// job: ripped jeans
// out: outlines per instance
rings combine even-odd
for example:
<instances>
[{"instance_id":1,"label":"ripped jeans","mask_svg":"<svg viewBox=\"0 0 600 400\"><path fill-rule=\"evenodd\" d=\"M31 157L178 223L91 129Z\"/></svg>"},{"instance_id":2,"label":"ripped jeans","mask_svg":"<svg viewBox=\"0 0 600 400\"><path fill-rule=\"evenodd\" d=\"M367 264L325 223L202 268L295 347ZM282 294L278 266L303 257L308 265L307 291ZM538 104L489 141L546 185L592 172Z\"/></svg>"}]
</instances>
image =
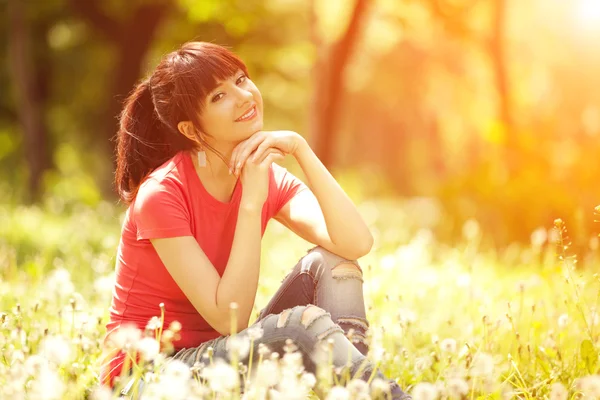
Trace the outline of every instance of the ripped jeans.
<instances>
[{"instance_id":1,"label":"ripped jeans","mask_svg":"<svg viewBox=\"0 0 600 400\"><path fill-rule=\"evenodd\" d=\"M309 251L296 265L283 281L281 286L264 309L262 309L257 320L252 326L259 325L263 330L263 336L254 342L256 347L260 344L266 345L270 351L283 354L287 338L292 340L302 355L305 370L316 375L317 362L314 351L319 341L333 339L333 363L336 368L346 366L350 354L350 372L352 377L360 369L358 377L367 381L373 372L373 366L365 357L368 351L365 335L369 326L366 316L362 285L362 270L357 262L345 259L319 246ZM228 336L222 336L195 347L181 350L173 356L191 366L201 361L210 346L213 350L213 357L229 361L228 350ZM392 399L411 399L393 380L388 380ZM375 377L387 380L380 371L375 371ZM346 335L353 329L352 342ZM237 334L246 335L248 328Z\"/></svg>"}]
</instances>

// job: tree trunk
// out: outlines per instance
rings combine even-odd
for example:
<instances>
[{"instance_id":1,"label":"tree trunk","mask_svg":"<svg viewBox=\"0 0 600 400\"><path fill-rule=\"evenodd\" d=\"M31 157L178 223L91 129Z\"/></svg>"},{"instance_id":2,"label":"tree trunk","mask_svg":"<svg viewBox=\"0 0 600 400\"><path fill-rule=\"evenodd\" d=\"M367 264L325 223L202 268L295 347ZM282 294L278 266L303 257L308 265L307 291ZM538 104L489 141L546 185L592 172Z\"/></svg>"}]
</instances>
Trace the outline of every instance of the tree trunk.
<instances>
[{"instance_id":1,"label":"tree trunk","mask_svg":"<svg viewBox=\"0 0 600 400\"><path fill-rule=\"evenodd\" d=\"M47 132L43 116L44 81L37 78L36 73L46 73L39 68L34 67L32 60L30 33L29 25L25 15L24 4L19 0L10 0L8 4L9 28L10 35L9 42L10 66L16 91L17 112L24 139L24 151L29 173L27 187L27 202L33 202L39 200L42 194L42 180L43 174L51 165L48 146Z\"/></svg>"},{"instance_id":2,"label":"tree trunk","mask_svg":"<svg viewBox=\"0 0 600 400\"><path fill-rule=\"evenodd\" d=\"M492 30L489 45L489 52L493 68L495 82L498 98L498 112L505 136L504 147L504 154L506 166L508 170L509 176L513 176L518 166L518 156L519 152L517 139L515 133L510 92L510 81L508 73L505 49L505 31L507 0L493 0Z\"/></svg>"},{"instance_id":3,"label":"tree trunk","mask_svg":"<svg viewBox=\"0 0 600 400\"><path fill-rule=\"evenodd\" d=\"M312 104L310 136L314 144L313 147L317 155L326 167L330 168L334 160L334 147L338 136L336 131L343 89L344 70L359 36L361 24L369 4L371 0L357 0L347 29L340 39L327 50L314 33L313 41L317 49L318 57L313 70L313 99ZM312 23L315 24L314 8L311 1Z\"/></svg>"},{"instance_id":4,"label":"tree trunk","mask_svg":"<svg viewBox=\"0 0 600 400\"><path fill-rule=\"evenodd\" d=\"M102 120L103 124L100 128L104 152L112 160L113 171L116 166L115 147L114 139L118 128L118 117L124 100L139 79L142 71L142 63L157 30L161 22L166 16L168 8L166 3L155 3L139 7L133 14L130 20L120 22L110 18L101 11L96 0L71 0L71 6L97 31L102 35L114 46L117 59L112 82L110 101L106 106ZM113 175L109 174L100 178L100 187L105 195L115 195L112 184Z\"/></svg>"}]
</instances>

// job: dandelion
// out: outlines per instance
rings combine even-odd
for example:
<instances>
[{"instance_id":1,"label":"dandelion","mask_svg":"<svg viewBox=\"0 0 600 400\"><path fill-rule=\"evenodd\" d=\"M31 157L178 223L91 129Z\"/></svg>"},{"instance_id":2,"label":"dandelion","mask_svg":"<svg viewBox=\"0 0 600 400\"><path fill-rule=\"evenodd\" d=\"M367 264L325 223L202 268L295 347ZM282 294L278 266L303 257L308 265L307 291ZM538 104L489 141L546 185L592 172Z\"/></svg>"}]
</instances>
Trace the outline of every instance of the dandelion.
<instances>
[{"instance_id":1,"label":"dandelion","mask_svg":"<svg viewBox=\"0 0 600 400\"><path fill-rule=\"evenodd\" d=\"M371 383L371 394L375 399L379 396L386 396L386 394L390 392L390 388L388 382L380 378L375 378Z\"/></svg>"},{"instance_id":2,"label":"dandelion","mask_svg":"<svg viewBox=\"0 0 600 400\"><path fill-rule=\"evenodd\" d=\"M351 399L349 391L344 387L340 386L334 386L327 395L326 400L347 400Z\"/></svg>"},{"instance_id":3,"label":"dandelion","mask_svg":"<svg viewBox=\"0 0 600 400\"><path fill-rule=\"evenodd\" d=\"M64 338L60 336L48 336L43 339L40 345L40 354L50 361L57 365L61 365L66 363L71 360L72 356L72 351L70 343Z\"/></svg>"},{"instance_id":4,"label":"dandelion","mask_svg":"<svg viewBox=\"0 0 600 400\"><path fill-rule=\"evenodd\" d=\"M486 378L492 376L494 369L494 363L493 359L489 354L483 353L479 353L474 356L471 366L470 373L474 377Z\"/></svg>"},{"instance_id":5,"label":"dandelion","mask_svg":"<svg viewBox=\"0 0 600 400\"><path fill-rule=\"evenodd\" d=\"M556 382L551 385L550 396L550 400L566 400L568 397L568 392L564 385L562 383Z\"/></svg>"},{"instance_id":6,"label":"dandelion","mask_svg":"<svg viewBox=\"0 0 600 400\"><path fill-rule=\"evenodd\" d=\"M212 365L205 368L201 373L202 377L206 379L211 389L218 393L232 390L237 386L239 386L239 375L230 365L218 357Z\"/></svg>"},{"instance_id":7,"label":"dandelion","mask_svg":"<svg viewBox=\"0 0 600 400\"><path fill-rule=\"evenodd\" d=\"M440 342L440 348L443 352L450 353L455 353L457 349L457 345L456 340L455 340L451 338L446 338Z\"/></svg>"},{"instance_id":8,"label":"dandelion","mask_svg":"<svg viewBox=\"0 0 600 400\"><path fill-rule=\"evenodd\" d=\"M424 356L424 357L420 357L416 358L414 366L415 368L418 372L422 372L432 367L433 362L430 356Z\"/></svg>"},{"instance_id":9,"label":"dandelion","mask_svg":"<svg viewBox=\"0 0 600 400\"><path fill-rule=\"evenodd\" d=\"M159 353L160 349L160 344L153 338L149 337L145 337L136 343L136 348L140 353L145 360L154 360Z\"/></svg>"},{"instance_id":10,"label":"dandelion","mask_svg":"<svg viewBox=\"0 0 600 400\"><path fill-rule=\"evenodd\" d=\"M279 379L280 372L277 363L271 360L266 360L259 364L257 369L255 381L256 381L257 385L267 387L276 385Z\"/></svg>"},{"instance_id":11,"label":"dandelion","mask_svg":"<svg viewBox=\"0 0 600 400\"><path fill-rule=\"evenodd\" d=\"M172 378L176 380L185 381L191 379L191 371L188 365L179 360L175 359L171 359L165 366L163 373L164 376Z\"/></svg>"},{"instance_id":12,"label":"dandelion","mask_svg":"<svg viewBox=\"0 0 600 400\"><path fill-rule=\"evenodd\" d=\"M446 382L446 386L448 393L451 398L456 398L461 399L466 396L469 391L469 386L467 382L463 379L459 378L451 378Z\"/></svg>"},{"instance_id":13,"label":"dandelion","mask_svg":"<svg viewBox=\"0 0 600 400\"><path fill-rule=\"evenodd\" d=\"M413 388L412 393L414 400L434 400L438 398L438 391L434 384L424 382L419 383Z\"/></svg>"},{"instance_id":14,"label":"dandelion","mask_svg":"<svg viewBox=\"0 0 600 400\"><path fill-rule=\"evenodd\" d=\"M250 347L250 341L247 335L235 335L231 336L227 339L226 346L227 349L231 358L237 357L242 358L246 357L249 353Z\"/></svg>"},{"instance_id":15,"label":"dandelion","mask_svg":"<svg viewBox=\"0 0 600 400\"><path fill-rule=\"evenodd\" d=\"M558 319L558 324L559 328L563 329L566 328L567 324L568 324L569 318L568 314L561 314Z\"/></svg>"},{"instance_id":16,"label":"dandelion","mask_svg":"<svg viewBox=\"0 0 600 400\"><path fill-rule=\"evenodd\" d=\"M249 327L247 330L247 334L250 340L254 341L258 340L263 337L264 331L260 326L256 325L255 326Z\"/></svg>"},{"instance_id":17,"label":"dandelion","mask_svg":"<svg viewBox=\"0 0 600 400\"><path fill-rule=\"evenodd\" d=\"M146 330L155 331L161 328L161 321L159 317L157 316L153 316L149 321L146 326Z\"/></svg>"},{"instance_id":18,"label":"dandelion","mask_svg":"<svg viewBox=\"0 0 600 400\"><path fill-rule=\"evenodd\" d=\"M349 391L353 398L358 398L363 397L369 393L369 388L368 384L364 380L358 379L353 379L348 383L347 387L348 391Z\"/></svg>"},{"instance_id":19,"label":"dandelion","mask_svg":"<svg viewBox=\"0 0 600 400\"><path fill-rule=\"evenodd\" d=\"M317 381L315 375L311 373L303 373L300 379L300 383L306 388L311 389L316 385Z\"/></svg>"},{"instance_id":20,"label":"dandelion","mask_svg":"<svg viewBox=\"0 0 600 400\"><path fill-rule=\"evenodd\" d=\"M580 378L575 381L575 388L579 391L586 397L583 398L600 398L600 376L595 375L587 376L586 377Z\"/></svg>"},{"instance_id":21,"label":"dandelion","mask_svg":"<svg viewBox=\"0 0 600 400\"><path fill-rule=\"evenodd\" d=\"M91 394L91 400L110 400L113 398L113 394L111 390L106 386L99 386L94 389Z\"/></svg>"},{"instance_id":22,"label":"dandelion","mask_svg":"<svg viewBox=\"0 0 600 400\"><path fill-rule=\"evenodd\" d=\"M141 338L142 333L136 326L132 325L123 325L114 332L114 333L109 336L109 340L116 348L121 349L125 349L133 347Z\"/></svg>"},{"instance_id":23,"label":"dandelion","mask_svg":"<svg viewBox=\"0 0 600 400\"><path fill-rule=\"evenodd\" d=\"M58 372L49 368L40 370L40 372L30 384L30 389L28 393L29 397L30 398L42 400L57 400L62 399L65 388L64 384L60 378Z\"/></svg>"},{"instance_id":24,"label":"dandelion","mask_svg":"<svg viewBox=\"0 0 600 400\"><path fill-rule=\"evenodd\" d=\"M74 286L72 282L70 273L65 268L59 267L50 273L50 275L47 280L45 287L53 289L53 293L57 296L62 298L71 295L74 291Z\"/></svg>"}]
</instances>

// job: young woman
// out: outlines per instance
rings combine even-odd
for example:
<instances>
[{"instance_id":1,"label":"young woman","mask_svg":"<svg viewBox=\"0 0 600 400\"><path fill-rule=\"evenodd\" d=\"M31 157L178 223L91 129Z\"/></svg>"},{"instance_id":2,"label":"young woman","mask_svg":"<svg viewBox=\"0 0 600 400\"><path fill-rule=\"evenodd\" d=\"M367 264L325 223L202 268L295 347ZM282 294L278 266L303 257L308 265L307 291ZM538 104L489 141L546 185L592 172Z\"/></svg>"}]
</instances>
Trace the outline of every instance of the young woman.
<instances>
[{"instance_id":1,"label":"young woman","mask_svg":"<svg viewBox=\"0 0 600 400\"><path fill-rule=\"evenodd\" d=\"M150 77L139 84L126 100L120 119L116 182L121 197L129 206L124 220L116 265L116 280L107 328L107 338L126 324L135 324L142 329L159 310L158 305L164 302L166 327L173 321L181 322L180 340L175 342L175 357L192 366L211 346L215 357L228 358L226 347L230 331L230 302L238 303L236 332L246 335L257 288L260 263L261 238L270 219L274 218L306 240L317 245L301 258L255 322L265 332L255 345L262 343L281 354L286 339L291 338L302 353L306 370L314 373L316 368L313 351L320 340L333 339L334 364L343 366L351 353L351 372L357 370L368 350L364 335L368 328L362 290L362 270L355 260L371 251L373 240L371 233L351 201L299 134L289 131L263 131L263 101L243 62L225 47L203 42L190 42L163 58ZM294 156L308 178L308 186L274 162L288 155ZM103 366L102 380L107 383L120 373L124 356L119 355ZM394 381L389 381L394 399L408 398ZM373 372L370 363L362 375L365 380ZM345 336L353 329L352 342Z\"/></svg>"}]
</instances>

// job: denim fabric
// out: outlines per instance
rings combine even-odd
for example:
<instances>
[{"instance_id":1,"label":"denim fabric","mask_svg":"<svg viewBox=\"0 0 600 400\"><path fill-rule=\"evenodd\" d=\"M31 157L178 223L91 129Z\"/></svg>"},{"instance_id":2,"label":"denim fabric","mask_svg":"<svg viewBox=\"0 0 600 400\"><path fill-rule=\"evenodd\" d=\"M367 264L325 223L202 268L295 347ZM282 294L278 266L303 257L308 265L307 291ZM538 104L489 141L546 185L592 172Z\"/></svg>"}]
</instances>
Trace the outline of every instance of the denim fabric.
<instances>
[{"instance_id":1,"label":"denim fabric","mask_svg":"<svg viewBox=\"0 0 600 400\"><path fill-rule=\"evenodd\" d=\"M366 316L362 286L363 282L361 266L354 260L347 260L317 245L308 251L298 262L290 273L284 278L280 287L266 306L261 310L257 319L252 326L260 326L263 330L263 336L254 342L254 355L258 354L258 344L266 345L270 351L283 354L287 339L292 339L302 355L305 370L315 374L319 360L315 350L320 342L330 339L333 344L333 364L337 367L349 366L352 377L360 369L360 378L366 380L372 375L373 367L365 357L368 351L365 336L369 326ZM213 349L213 357L229 361L228 346L229 336L222 336L206 342L197 347L180 350L173 358L178 359L192 366L197 362L201 362L209 347ZM411 399L393 380L389 380L392 399ZM303 319L303 313L310 307L317 309L311 311L312 319ZM380 371L375 371L375 377L386 379ZM349 329L353 329L352 342L348 338ZM246 336L248 329L245 329L237 334ZM247 356L242 362L248 362Z\"/></svg>"}]
</instances>

